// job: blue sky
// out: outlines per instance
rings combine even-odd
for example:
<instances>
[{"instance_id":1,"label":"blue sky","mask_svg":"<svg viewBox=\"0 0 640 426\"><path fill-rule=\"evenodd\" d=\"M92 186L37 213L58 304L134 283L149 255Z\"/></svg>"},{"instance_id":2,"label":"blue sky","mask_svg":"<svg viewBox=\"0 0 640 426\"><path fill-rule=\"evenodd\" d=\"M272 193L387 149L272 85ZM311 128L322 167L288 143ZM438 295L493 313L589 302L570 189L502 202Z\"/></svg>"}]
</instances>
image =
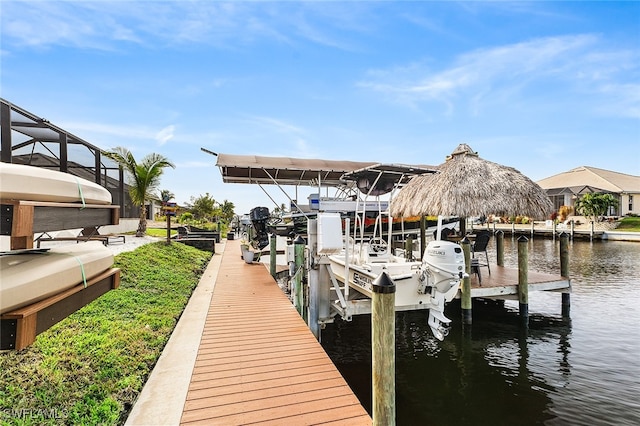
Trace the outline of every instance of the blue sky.
<instances>
[{"instance_id":1,"label":"blue sky","mask_svg":"<svg viewBox=\"0 0 640 426\"><path fill-rule=\"evenodd\" d=\"M81 1L1 1L1 97L105 149L126 145L139 158L153 151L167 156L178 167L165 173L161 188L173 191L179 204L208 191L217 201L230 200L241 214L258 205L274 206L256 185L223 184L213 157L200 151L200 147L223 153L438 165L460 143L467 143L485 159L514 167L535 181L584 164L640 176L640 2L351 2ZM278 189L270 189L275 201L289 203Z\"/></svg>"}]
</instances>

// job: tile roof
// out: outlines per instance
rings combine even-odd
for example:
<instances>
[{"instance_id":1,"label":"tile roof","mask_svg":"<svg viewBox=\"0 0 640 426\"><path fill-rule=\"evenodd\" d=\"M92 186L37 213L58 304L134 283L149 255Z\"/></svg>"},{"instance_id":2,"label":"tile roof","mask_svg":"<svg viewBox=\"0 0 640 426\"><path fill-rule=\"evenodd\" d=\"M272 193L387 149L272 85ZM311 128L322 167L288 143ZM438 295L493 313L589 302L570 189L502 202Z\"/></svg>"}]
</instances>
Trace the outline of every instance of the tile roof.
<instances>
[{"instance_id":1,"label":"tile roof","mask_svg":"<svg viewBox=\"0 0 640 426\"><path fill-rule=\"evenodd\" d=\"M537 183L544 189L550 189L572 187L582 187L587 186L614 193L627 192L640 192L640 176L636 176L597 168L588 166L581 166L570 170L538 181Z\"/></svg>"}]
</instances>

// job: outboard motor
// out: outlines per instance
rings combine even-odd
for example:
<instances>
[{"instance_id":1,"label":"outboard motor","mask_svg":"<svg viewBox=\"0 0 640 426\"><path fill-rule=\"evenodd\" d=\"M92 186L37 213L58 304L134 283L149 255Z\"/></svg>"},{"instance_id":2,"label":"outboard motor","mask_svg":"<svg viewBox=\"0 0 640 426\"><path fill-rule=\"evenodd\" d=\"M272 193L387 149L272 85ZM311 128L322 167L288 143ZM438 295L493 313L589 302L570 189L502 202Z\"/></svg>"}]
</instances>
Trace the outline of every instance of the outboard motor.
<instances>
[{"instance_id":1,"label":"outboard motor","mask_svg":"<svg viewBox=\"0 0 640 426\"><path fill-rule=\"evenodd\" d=\"M429 311L429 318L428 322L436 338L443 340L449 330L443 326L451 321L444 316L444 303L450 301L456 296L461 280L466 276L465 269L464 255L460 245L447 241L431 241L427 246L424 254L418 294L430 294L432 299L432 306Z\"/></svg>"},{"instance_id":2,"label":"outboard motor","mask_svg":"<svg viewBox=\"0 0 640 426\"><path fill-rule=\"evenodd\" d=\"M267 207L254 207L250 212L250 219L254 229L257 232L252 241L256 244L259 250L261 250L269 244L269 237L267 231L267 223L270 217L269 211Z\"/></svg>"}]
</instances>

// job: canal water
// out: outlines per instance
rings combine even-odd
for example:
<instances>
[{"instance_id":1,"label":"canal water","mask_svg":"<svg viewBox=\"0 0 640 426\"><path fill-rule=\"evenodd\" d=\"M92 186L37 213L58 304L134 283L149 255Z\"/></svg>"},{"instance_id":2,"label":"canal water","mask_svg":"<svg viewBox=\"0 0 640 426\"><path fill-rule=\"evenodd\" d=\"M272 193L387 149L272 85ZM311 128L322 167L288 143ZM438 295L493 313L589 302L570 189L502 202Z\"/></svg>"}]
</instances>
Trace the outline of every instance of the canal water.
<instances>
[{"instance_id":1,"label":"canal water","mask_svg":"<svg viewBox=\"0 0 640 426\"><path fill-rule=\"evenodd\" d=\"M570 319L562 318L560 293L531 292L529 303L530 319L528 329L520 326L517 301L508 301L503 305L474 301L472 327L461 325L459 304L452 303L445 312L453 321L449 336L442 342L437 341L428 328L426 311L396 313L396 425L640 425L640 244L631 242L574 241L570 243L570 270L572 286ZM356 316L350 324L339 319L322 331L322 345L371 415L371 349L370 316ZM559 274L559 240L535 238L529 242L529 270ZM505 236L505 266L517 268L517 241ZM495 262L495 252L489 248L490 261Z\"/></svg>"}]
</instances>

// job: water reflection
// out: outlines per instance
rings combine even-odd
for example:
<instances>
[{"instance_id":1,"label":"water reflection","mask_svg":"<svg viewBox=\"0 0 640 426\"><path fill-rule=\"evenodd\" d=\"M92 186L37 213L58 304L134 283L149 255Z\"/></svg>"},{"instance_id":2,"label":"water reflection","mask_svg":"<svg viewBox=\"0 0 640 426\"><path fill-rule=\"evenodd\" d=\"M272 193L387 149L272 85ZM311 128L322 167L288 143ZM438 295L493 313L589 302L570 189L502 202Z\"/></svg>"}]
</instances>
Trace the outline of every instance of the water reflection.
<instances>
[{"instance_id":1,"label":"water reflection","mask_svg":"<svg viewBox=\"0 0 640 426\"><path fill-rule=\"evenodd\" d=\"M530 299L530 317L528 329L522 329L517 312L517 302L474 302L473 311L474 324L469 328L461 325L459 306L451 305L446 313L454 320L450 334L443 343L434 339L426 323L426 312L403 312L396 315L396 400L398 425L571 424L640 424L639 382L640 372L638 332L640 293L640 243L588 242L571 242L570 268L573 286L571 319L562 318L559 293L532 293ZM370 316L359 316L351 323L336 322L323 331L323 345L367 409L371 407ZM530 270L557 274L559 270L559 249L557 241L538 239L530 242ZM505 266L517 265L517 243L505 237Z\"/></svg>"}]
</instances>

